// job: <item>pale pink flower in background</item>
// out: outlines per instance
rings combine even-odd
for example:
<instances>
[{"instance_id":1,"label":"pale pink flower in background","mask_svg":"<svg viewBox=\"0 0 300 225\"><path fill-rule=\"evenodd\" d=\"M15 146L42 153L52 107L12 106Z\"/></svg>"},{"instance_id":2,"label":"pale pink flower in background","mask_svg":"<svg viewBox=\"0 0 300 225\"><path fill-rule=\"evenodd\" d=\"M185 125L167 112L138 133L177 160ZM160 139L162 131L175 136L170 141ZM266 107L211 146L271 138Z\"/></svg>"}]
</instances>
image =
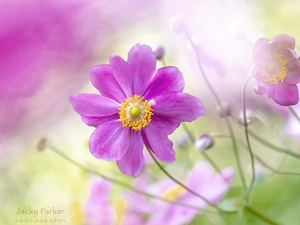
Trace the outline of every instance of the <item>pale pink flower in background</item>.
<instances>
[{"instance_id":1,"label":"pale pink flower in background","mask_svg":"<svg viewBox=\"0 0 300 225\"><path fill-rule=\"evenodd\" d=\"M231 168L227 168L221 171L222 175L218 174L214 174L212 167L207 162L199 162L194 167L187 175L187 177L184 183L187 187L205 198L213 204L218 204L229 189L231 181L233 180L234 174L234 170ZM157 211L153 213L146 224L149 225L165 224L176 225L180 225L188 223L200 212L195 209L152 199L154 207ZM208 204L198 197L189 192L169 179L164 179L150 185L147 190L152 193L160 196L166 199L175 201L201 208L205 208Z\"/></svg>"},{"instance_id":2,"label":"pale pink flower in background","mask_svg":"<svg viewBox=\"0 0 300 225\"><path fill-rule=\"evenodd\" d=\"M300 80L300 63L297 55L294 50L295 46L295 38L284 34L279 34L271 40L264 38L257 39L253 49L253 57L254 67L252 73L252 81L255 93L263 95L271 99L278 104L284 106L288 106L297 104L299 99L298 96L298 89L297 85Z\"/></svg>"},{"instance_id":3,"label":"pale pink flower in background","mask_svg":"<svg viewBox=\"0 0 300 225\"><path fill-rule=\"evenodd\" d=\"M85 224L90 225L106 225L113 224L114 218L116 216L115 211L111 203L110 195L112 190L113 184L108 181L104 180L97 179L95 178L96 179L92 181L90 186L89 195L85 204L84 210L85 220Z\"/></svg>"}]
</instances>

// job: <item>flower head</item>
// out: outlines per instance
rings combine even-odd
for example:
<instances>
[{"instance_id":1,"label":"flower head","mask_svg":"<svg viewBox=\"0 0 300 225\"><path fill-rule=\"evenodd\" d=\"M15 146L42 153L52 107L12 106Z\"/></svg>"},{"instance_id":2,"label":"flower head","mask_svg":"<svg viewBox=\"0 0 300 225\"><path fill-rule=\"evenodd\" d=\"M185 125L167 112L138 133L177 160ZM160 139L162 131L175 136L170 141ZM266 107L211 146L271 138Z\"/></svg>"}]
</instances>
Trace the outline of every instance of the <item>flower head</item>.
<instances>
[{"instance_id":1,"label":"flower head","mask_svg":"<svg viewBox=\"0 0 300 225\"><path fill-rule=\"evenodd\" d=\"M253 50L253 60L255 65L252 74L252 80L255 91L257 94L261 94L271 99L278 104L285 106L294 105L298 103L298 90L296 85L300 80L300 64L295 51L294 52L295 44L295 39L287 35L281 34L276 36L272 41L265 38L258 39Z\"/></svg>"},{"instance_id":2,"label":"flower head","mask_svg":"<svg viewBox=\"0 0 300 225\"><path fill-rule=\"evenodd\" d=\"M117 55L110 56L109 65L101 65L93 67L90 72L91 80L92 84L98 89L101 95L95 94L81 94L70 97L70 101L75 111L80 114L82 119L87 125L97 127L91 136L89 144L91 153L97 158L109 161L116 161L119 168L123 173L134 177L138 176L144 164L143 149L144 143L154 154L158 160L169 163L175 161L175 153L172 147L172 143L167 136L173 132L183 121L190 122L205 114L205 110L200 100L186 93L182 93L184 86L184 81L181 72L175 67L170 66L161 68L156 71L156 59L150 47L146 45L135 44L128 53L128 58L127 62Z\"/></svg>"}]
</instances>

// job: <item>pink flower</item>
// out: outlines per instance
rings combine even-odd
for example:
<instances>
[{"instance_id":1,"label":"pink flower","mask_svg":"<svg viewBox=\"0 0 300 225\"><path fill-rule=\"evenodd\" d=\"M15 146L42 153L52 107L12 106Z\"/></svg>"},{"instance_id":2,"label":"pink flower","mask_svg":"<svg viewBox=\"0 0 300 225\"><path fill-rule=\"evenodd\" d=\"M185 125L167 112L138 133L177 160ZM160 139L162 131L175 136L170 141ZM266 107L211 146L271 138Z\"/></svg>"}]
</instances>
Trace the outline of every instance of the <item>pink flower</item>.
<instances>
[{"instance_id":1,"label":"pink flower","mask_svg":"<svg viewBox=\"0 0 300 225\"><path fill-rule=\"evenodd\" d=\"M172 142L168 139L168 135L172 133L183 121L190 122L205 114L205 110L200 100L192 96L182 92L184 87L184 81L181 72L175 67L163 67L156 71L156 59L150 47L145 45L135 44L128 53L128 58L127 62L117 55L110 56L110 65L101 65L93 67L90 72L91 80L92 84L98 89L101 95L95 94L81 94L70 97L70 101L75 111L80 114L83 122L90 126L97 127L91 136L89 144L91 153L97 158L109 161L116 161L119 168L123 173L132 176L137 177L142 169L144 163L143 150L144 143L154 154L158 160L165 162L170 163L175 161L175 153L172 147Z\"/></svg>"},{"instance_id":2,"label":"pink flower","mask_svg":"<svg viewBox=\"0 0 300 225\"><path fill-rule=\"evenodd\" d=\"M255 65L252 74L252 80L255 91L257 94L261 94L271 99L278 104L284 106L294 105L298 103L298 89L296 85L300 80L300 64L295 51L294 52L295 44L295 39L287 35L281 34L276 36L272 41L265 38L258 39L253 50L253 60Z\"/></svg>"},{"instance_id":3,"label":"pink flower","mask_svg":"<svg viewBox=\"0 0 300 225\"><path fill-rule=\"evenodd\" d=\"M128 192L122 193L126 196L123 196L112 197L112 192L113 184L105 180L96 179L98 180L93 180L88 198L84 208L85 216L85 225L109 225L113 224L132 225L144 225L143 216L147 216L150 211L151 206L148 204L146 202L145 196L137 193L132 192ZM138 187L141 189L149 184L144 182L144 179L140 179L138 183L134 186L142 185Z\"/></svg>"},{"instance_id":4,"label":"pink flower","mask_svg":"<svg viewBox=\"0 0 300 225\"><path fill-rule=\"evenodd\" d=\"M222 171L222 176L219 174L215 175L210 165L204 162L200 162L190 171L184 184L192 190L205 198L213 204L217 204L225 194L229 188L229 187L234 175L234 170L231 168L227 168ZM187 224L200 212L195 209L187 207L156 200L153 205L157 210L147 222L146 225L167 224L176 225ZM162 195L163 198L179 202L200 208L206 207L207 203L196 196L187 191L182 187L176 184L171 179L164 179L150 186L149 191L156 195Z\"/></svg>"},{"instance_id":5,"label":"pink flower","mask_svg":"<svg viewBox=\"0 0 300 225\"><path fill-rule=\"evenodd\" d=\"M115 213L114 209L110 202L110 197L111 190L113 185L109 182L104 180L94 180L91 185L89 196L84 209L85 215L85 224L90 225L96 225L113 224Z\"/></svg>"}]
</instances>

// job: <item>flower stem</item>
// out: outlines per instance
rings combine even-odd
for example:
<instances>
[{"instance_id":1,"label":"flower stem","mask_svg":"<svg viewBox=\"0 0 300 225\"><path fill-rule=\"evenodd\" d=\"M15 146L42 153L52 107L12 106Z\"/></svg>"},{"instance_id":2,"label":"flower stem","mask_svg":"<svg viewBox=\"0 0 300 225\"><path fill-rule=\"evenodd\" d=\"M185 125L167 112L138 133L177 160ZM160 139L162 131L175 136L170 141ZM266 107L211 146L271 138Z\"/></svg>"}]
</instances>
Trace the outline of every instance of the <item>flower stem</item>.
<instances>
[{"instance_id":1,"label":"flower stem","mask_svg":"<svg viewBox=\"0 0 300 225\"><path fill-rule=\"evenodd\" d=\"M300 173L293 172L289 171L280 171L276 169L273 168L261 159L259 156L255 155L254 157L255 157L257 161L265 167L273 172L278 174L291 175L295 175L300 176Z\"/></svg>"},{"instance_id":2,"label":"flower stem","mask_svg":"<svg viewBox=\"0 0 300 225\"><path fill-rule=\"evenodd\" d=\"M277 169L275 169L262 160L260 157L254 154L253 153L254 158L262 165L271 171L278 174L291 175L295 175L300 176L300 173L298 173L290 171L281 171ZM216 134L210 134L215 138L231 138L228 135ZM246 150L247 150L247 146L240 140L238 139L240 143L245 149Z\"/></svg>"},{"instance_id":3,"label":"flower stem","mask_svg":"<svg viewBox=\"0 0 300 225\"><path fill-rule=\"evenodd\" d=\"M249 82L250 76L250 74L246 79L243 85L242 94L242 101L243 119L243 124L246 140L247 146L249 151L251 162L252 177L251 180L249 187L247 191L246 196L245 198L248 203L249 200L249 196L254 184L255 178L255 172L254 157L250 143L248 131L248 125L246 111L246 95L245 93L248 80Z\"/></svg>"},{"instance_id":4,"label":"flower stem","mask_svg":"<svg viewBox=\"0 0 300 225\"><path fill-rule=\"evenodd\" d=\"M182 183L172 176L169 172L165 170L162 166L157 160L154 156L150 149L146 146L147 149L154 161L163 172L173 181L177 184L185 189L192 194L198 197L204 201L209 205L217 210L221 212L234 213L237 211L226 211L220 208L212 203L207 199L201 195L195 192Z\"/></svg>"},{"instance_id":5,"label":"flower stem","mask_svg":"<svg viewBox=\"0 0 300 225\"><path fill-rule=\"evenodd\" d=\"M296 158L300 160L300 155L296 153L291 151L274 145L262 138L258 136L253 132L250 130L248 130L249 134L258 141L265 146L273 150L278 152L285 153Z\"/></svg>"},{"instance_id":6,"label":"flower stem","mask_svg":"<svg viewBox=\"0 0 300 225\"><path fill-rule=\"evenodd\" d=\"M236 138L235 138L232 126L228 118L225 118L225 121L227 125L229 131L231 142L232 142L233 150L236 160L237 166L244 189L248 189L247 188L246 182L242 167L240 162L240 158L239 153L237 147Z\"/></svg>"},{"instance_id":7,"label":"flower stem","mask_svg":"<svg viewBox=\"0 0 300 225\"><path fill-rule=\"evenodd\" d=\"M261 220L268 224L273 225L281 225L270 218L262 214L261 213L250 206L248 205L247 204L244 208L244 210L248 211L249 212L256 217Z\"/></svg>"},{"instance_id":8,"label":"flower stem","mask_svg":"<svg viewBox=\"0 0 300 225\"><path fill-rule=\"evenodd\" d=\"M238 169L242 184L245 190L246 189L247 189L245 178L243 171L241 166L240 159L236 143L234 134L230 120L226 117L225 116L225 120L227 128L230 134L233 150L236 160L237 167ZM221 105L221 101L217 94L214 90L209 81L204 70L201 62L201 58L198 51L196 46L193 41L187 30L186 29L185 33L192 47L195 51L197 59L197 64L199 68L204 80L210 91L214 97L218 105Z\"/></svg>"},{"instance_id":9,"label":"flower stem","mask_svg":"<svg viewBox=\"0 0 300 225\"><path fill-rule=\"evenodd\" d=\"M299 122L300 122L300 118L293 108L290 106L288 107L290 111L298 121Z\"/></svg>"},{"instance_id":10,"label":"flower stem","mask_svg":"<svg viewBox=\"0 0 300 225\"><path fill-rule=\"evenodd\" d=\"M213 160L213 159L210 158L209 155L207 155L205 151L201 151L200 149L200 152L205 159L209 162L216 171L216 172L220 174L222 178L225 182L230 183L230 181L224 176L222 172ZM194 144L196 140L195 139L192 134L188 128L185 123L182 123L182 125L188 137L192 144Z\"/></svg>"},{"instance_id":11,"label":"flower stem","mask_svg":"<svg viewBox=\"0 0 300 225\"><path fill-rule=\"evenodd\" d=\"M90 169L74 160L55 147L48 144L46 144L46 148L57 154L70 163L87 172L102 178L102 179L106 180L123 187L124 188L128 190L145 196L148 197L156 199L173 204L180 205L186 207L195 209L199 211L200 212L205 211L201 208L183 203L171 200L169 200L159 196L153 195L149 193L135 188L130 185L125 183L121 181L104 175L94 170Z\"/></svg>"}]
</instances>

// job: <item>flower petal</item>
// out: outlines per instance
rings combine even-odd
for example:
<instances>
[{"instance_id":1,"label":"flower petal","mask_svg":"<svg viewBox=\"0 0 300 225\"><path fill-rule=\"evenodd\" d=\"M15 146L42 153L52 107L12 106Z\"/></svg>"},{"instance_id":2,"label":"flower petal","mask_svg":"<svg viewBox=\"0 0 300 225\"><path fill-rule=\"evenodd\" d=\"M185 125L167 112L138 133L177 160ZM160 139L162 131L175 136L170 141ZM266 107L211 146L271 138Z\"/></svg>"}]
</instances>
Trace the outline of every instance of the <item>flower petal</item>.
<instances>
[{"instance_id":1,"label":"flower petal","mask_svg":"<svg viewBox=\"0 0 300 225\"><path fill-rule=\"evenodd\" d=\"M149 46L145 45L135 44L130 50L128 54L128 61L127 61L131 71L132 77L133 87L133 93L135 94L142 95L144 92L149 82L155 71L156 67L156 59L154 54L152 50Z\"/></svg>"},{"instance_id":2,"label":"flower petal","mask_svg":"<svg viewBox=\"0 0 300 225\"><path fill-rule=\"evenodd\" d=\"M133 81L133 77L131 73L130 68L127 62L119 56L117 55L112 55L109 60L111 68L112 71L115 77L115 78L123 90L127 97L132 97L133 95L132 85Z\"/></svg>"},{"instance_id":3,"label":"flower petal","mask_svg":"<svg viewBox=\"0 0 300 225\"><path fill-rule=\"evenodd\" d=\"M274 45L271 45L269 39L265 38L259 38L254 45L253 50L253 56L252 54L253 61L255 64L259 64L264 58L266 53L273 51L275 48L276 50L276 45L274 48Z\"/></svg>"},{"instance_id":4,"label":"flower petal","mask_svg":"<svg viewBox=\"0 0 300 225\"><path fill-rule=\"evenodd\" d=\"M144 97L149 100L165 93L170 92L182 92L184 88L184 81L182 73L178 70L178 68L171 66L167 67L165 67L158 69L154 77L153 77L144 94Z\"/></svg>"},{"instance_id":5,"label":"flower petal","mask_svg":"<svg viewBox=\"0 0 300 225\"><path fill-rule=\"evenodd\" d=\"M117 161L117 164L121 172L125 174L130 176L137 177L140 173L142 169L144 164L143 147L144 144L140 131L136 131L130 130L130 142L127 153L123 156L121 160Z\"/></svg>"},{"instance_id":6,"label":"flower petal","mask_svg":"<svg viewBox=\"0 0 300 225\"><path fill-rule=\"evenodd\" d=\"M117 161L121 159L126 153L128 149L130 142L130 132L129 128L123 128L120 121L112 121L106 123L100 124L92 134L89 143L90 151L96 158L101 159L108 161Z\"/></svg>"},{"instance_id":7,"label":"flower petal","mask_svg":"<svg viewBox=\"0 0 300 225\"><path fill-rule=\"evenodd\" d=\"M102 123L108 122L110 121L117 120L119 119L119 115L117 114L113 114L115 115L105 116L98 117L88 116L81 116L82 121L89 126L93 126L96 127Z\"/></svg>"},{"instance_id":8,"label":"flower petal","mask_svg":"<svg viewBox=\"0 0 300 225\"><path fill-rule=\"evenodd\" d=\"M82 116L107 116L115 114L119 112L118 108L119 108L120 104L113 100L109 98L95 94L78 94L80 95L76 95L70 96L69 101L71 102L72 106L76 112Z\"/></svg>"},{"instance_id":9,"label":"flower petal","mask_svg":"<svg viewBox=\"0 0 300 225\"><path fill-rule=\"evenodd\" d=\"M158 160L165 162L170 163L175 161L175 153L172 147L173 147L173 143L168 139L167 135L163 130L156 126L151 123L150 122L142 131L142 135L144 142L148 148L152 151Z\"/></svg>"},{"instance_id":10,"label":"flower petal","mask_svg":"<svg viewBox=\"0 0 300 225\"><path fill-rule=\"evenodd\" d=\"M294 105L298 103L298 89L296 85L288 85L284 83L281 83L275 87L275 92L272 98L276 103L283 106L287 106Z\"/></svg>"},{"instance_id":11,"label":"flower petal","mask_svg":"<svg viewBox=\"0 0 300 225\"><path fill-rule=\"evenodd\" d=\"M155 99L155 105L153 105L154 115L167 118L173 122L190 122L196 119L201 116L205 115L205 110L201 101L197 98L186 93L182 93L170 92L171 93L166 93L162 95Z\"/></svg>"},{"instance_id":12,"label":"flower petal","mask_svg":"<svg viewBox=\"0 0 300 225\"><path fill-rule=\"evenodd\" d=\"M288 75L285 79L284 82L291 85L295 85L299 83L300 81L300 67L299 70L295 70L288 73Z\"/></svg>"},{"instance_id":13,"label":"flower petal","mask_svg":"<svg viewBox=\"0 0 300 225\"><path fill-rule=\"evenodd\" d=\"M271 43L273 42L278 44L277 51L279 51L283 49L294 49L295 47L295 38L291 36L283 34L278 34L280 35L275 36L271 42Z\"/></svg>"},{"instance_id":14,"label":"flower petal","mask_svg":"<svg viewBox=\"0 0 300 225\"><path fill-rule=\"evenodd\" d=\"M156 126L163 130L167 135L168 135L174 132L174 130L178 128L180 124L180 122L173 122L168 119L169 118L160 117L156 115L153 115L151 119L151 123Z\"/></svg>"},{"instance_id":15,"label":"flower petal","mask_svg":"<svg viewBox=\"0 0 300 225\"><path fill-rule=\"evenodd\" d=\"M254 68L252 72L252 82L255 92L255 93L263 95L270 98L271 97L272 97L275 91L275 89L273 85L269 85L262 80L257 69Z\"/></svg>"},{"instance_id":16,"label":"flower petal","mask_svg":"<svg viewBox=\"0 0 300 225\"><path fill-rule=\"evenodd\" d=\"M109 65L100 65L98 66L94 66L90 71L90 78L92 83L94 87L98 89L101 95L115 100L120 103L123 102L126 97L125 93L124 92L119 84L115 78Z\"/></svg>"}]
</instances>

